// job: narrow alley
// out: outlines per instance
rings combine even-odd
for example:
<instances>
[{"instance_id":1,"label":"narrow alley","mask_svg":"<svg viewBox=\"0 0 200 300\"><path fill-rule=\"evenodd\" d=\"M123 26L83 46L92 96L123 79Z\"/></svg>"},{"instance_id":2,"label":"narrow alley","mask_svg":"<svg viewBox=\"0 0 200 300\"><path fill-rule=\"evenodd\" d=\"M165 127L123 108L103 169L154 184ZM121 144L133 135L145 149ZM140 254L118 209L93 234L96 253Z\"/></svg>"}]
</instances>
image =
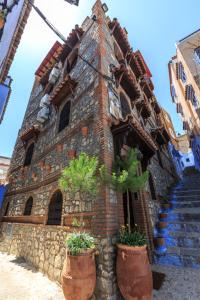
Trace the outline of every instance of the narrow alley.
<instances>
[{"instance_id":1,"label":"narrow alley","mask_svg":"<svg viewBox=\"0 0 200 300\"><path fill-rule=\"evenodd\" d=\"M16 258L15 256L6 254L0 253L0 290L0 300L60 300L64 300L63 294L61 289L56 283L52 282L46 277L24 261L24 259L20 258Z\"/></svg>"}]
</instances>

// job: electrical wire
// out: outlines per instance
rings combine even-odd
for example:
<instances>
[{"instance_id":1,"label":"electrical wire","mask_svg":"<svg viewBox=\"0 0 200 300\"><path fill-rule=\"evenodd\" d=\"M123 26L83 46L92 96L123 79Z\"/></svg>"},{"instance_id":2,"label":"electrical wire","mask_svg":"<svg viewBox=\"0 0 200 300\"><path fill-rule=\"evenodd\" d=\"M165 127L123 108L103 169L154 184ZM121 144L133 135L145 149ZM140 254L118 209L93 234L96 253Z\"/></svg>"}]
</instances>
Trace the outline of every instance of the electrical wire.
<instances>
[{"instance_id":1,"label":"electrical wire","mask_svg":"<svg viewBox=\"0 0 200 300\"><path fill-rule=\"evenodd\" d=\"M34 5L33 0L26 0L34 9L37 13L47 25L64 43L68 46L70 50L73 50L73 48L68 44L66 39L65 38L58 30L46 17L37 6ZM81 54L78 54L78 57L83 61L91 68L97 73L105 79L113 82L113 79L107 75L99 71L94 65L84 58L83 57ZM93 22L95 22L94 19Z\"/></svg>"}]
</instances>

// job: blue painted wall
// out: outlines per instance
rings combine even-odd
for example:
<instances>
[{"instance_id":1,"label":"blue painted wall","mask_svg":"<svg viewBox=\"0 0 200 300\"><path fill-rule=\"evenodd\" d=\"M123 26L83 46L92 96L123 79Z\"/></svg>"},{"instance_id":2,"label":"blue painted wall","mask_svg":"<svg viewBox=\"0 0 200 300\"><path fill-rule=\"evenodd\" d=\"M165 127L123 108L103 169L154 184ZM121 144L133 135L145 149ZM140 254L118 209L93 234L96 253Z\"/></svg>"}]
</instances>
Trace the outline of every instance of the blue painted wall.
<instances>
[{"instance_id":1,"label":"blue painted wall","mask_svg":"<svg viewBox=\"0 0 200 300\"><path fill-rule=\"evenodd\" d=\"M2 206L3 200L6 189L6 186L4 185L0 185L0 209Z\"/></svg>"}]
</instances>

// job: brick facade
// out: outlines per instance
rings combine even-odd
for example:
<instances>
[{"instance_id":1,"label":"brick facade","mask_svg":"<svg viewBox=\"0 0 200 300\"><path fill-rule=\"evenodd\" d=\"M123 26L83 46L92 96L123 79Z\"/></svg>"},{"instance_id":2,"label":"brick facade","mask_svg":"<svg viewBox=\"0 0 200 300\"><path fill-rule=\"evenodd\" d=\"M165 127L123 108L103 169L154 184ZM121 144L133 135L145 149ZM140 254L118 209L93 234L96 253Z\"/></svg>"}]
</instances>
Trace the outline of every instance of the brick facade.
<instances>
[{"instance_id":1,"label":"brick facade","mask_svg":"<svg viewBox=\"0 0 200 300\"><path fill-rule=\"evenodd\" d=\"M134 206L134 220L147 234L150 246L152 250L152 234L156 219L156 211L158 196L163 194L165 188L173 182L174 178L172 168L172 163L165 147L167 143L163 136L163 132L154 134L151 130L158 127L156 121L159 114L159 107L153 93L153 88L149 77L145 83L145 73L148 68L140 55L129 50L126 55L128 44L127 35L116 20L111 22L105 15L101 6L101 2L97 1L93 8L92 14L97 16L96 22L90 18L86 18L81 29L77 27L69 37L71 44L78 37L74 47L78 47L79 54L89 61L100 73L94 70L79 57L75 65L69 74L75 85L69 94L65 70L67 47L63 46L61 54L63 61L61 75L51 91L50 118L42 125L36 121L42 96L48 88L41 85L42 78L37 74L25 115L16 143L12 158L10 172L10 185L4 203L3 214L9 202L9 209L1 224L3 237L0 246L0 250L23 256L51 278L59 281L65 254L65 240L67 233L72 230L71 221L74 216L80 216L79 199L71 199L63 192L62 218L59 226L47 225L49 205L53 196L58 189L58 181L62 168L68 164L72 152L77 155L83 152L97 156L110 170L116 153L125 145L132 146L138 146L143 155L140 170L148 169L152 175L156 198L152 200L151 191L148 182L145 191L138 193ZM96 299L120 299L116 283L115 270L115 250L116 236L120 225L124 223L124 210L122 197L108 187L104 187L100 196L95 199L85 199L83 206L83 215L87 225L85 229L92 232L96 239L99 254L97 258L97 276ZM123 94L129 104L131 111L125 118L116 118L110 112L110 84L118 95ZM67 101L71 101L69 126L58 133L59 120L62 109ZM124 74L128 71L127 75L120 74L121 70L118 70L121 66L117 58L116 47L119 33L121 37L119 48L122 56L129 61ZM34 141L34 150L31 165L24 166L24 161L28 147ZM23 216L26 202L29 197L33 197L33 206L30 216ZM127 82L129 82L128 89L136 89L135 99L131 99L127 92ZM156 153L159 149L163 164L161 168ZM84 125L88 128L88 134L84 135L81 130ZM104 75L109 76L113 81L107 79ZM115 66L114 72L109 66Z\"/></svg>"}]
</instances>

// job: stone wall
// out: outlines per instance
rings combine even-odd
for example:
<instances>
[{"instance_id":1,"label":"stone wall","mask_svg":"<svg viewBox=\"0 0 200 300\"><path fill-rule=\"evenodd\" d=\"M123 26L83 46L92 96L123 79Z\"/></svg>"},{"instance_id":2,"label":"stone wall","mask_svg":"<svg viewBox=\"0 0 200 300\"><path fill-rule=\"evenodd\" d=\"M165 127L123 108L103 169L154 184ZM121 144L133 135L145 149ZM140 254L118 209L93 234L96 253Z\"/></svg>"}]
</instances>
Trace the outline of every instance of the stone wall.
<instances>
[{"instance_id":1,"label":"stone wall","mask_svg":"<svg viewBox=\"0 0 200 300\"><path fill-rule=\"evenodd\" d=\"M68 232L65 228L58 226L49 226L39 225L21 224L1 223L1 232L3 232L0 242L0 251L13 254L19 257L23 257L51 279L60 283L62 269L66 254L65 242ZM97 282L95 294L93 298L99 300L112 299L121 300L117 287L116 278L114 275L116 255L116 237L103 238L98 238L96 238L96 242L98 253L96 257L97 273Z\"/></svg>"},{"instance_id":2,"label":"stone wall","mask_svg":"<svg viewBox=\"0 0 200 300\"><path fill-rule=\"evenodd\" d=\"M0 246L0 250L24 257L52 279L59 281L62 267L65 256L65 247L64 242L69 231L68 227L64 226L65 219L80 212L79 200L75 199L70 199L63 192L62 226L52 226L46 225L49 204L53 194L58 188L58 180L62 170L70 161L69 151L74 150L78 156L82 151L92 155L97 155L102 163L106 164L110 171L114 156L113 136L111 129L112 118L109 112L108 84L104 76L100 75L79 58L69 75L78 83L72 94L64 98L60 106L56 107L51 104L51 112L49 120L40 128L40 133L35 143L35 147L31 164L25 170L23 166L26 150L19 136L35 124L40 101L44 93L40 84L36 78L23 123L18 136L13 154L10 172L10 183L5 199L3 212L8 202L10 203L8 218L18 218L23 215L25 204L29 196L33 197L33 207L30 219L38 216L42 217L42 225L29 224L9 223L4 222L2 226L3 237ZM122 198L116 196L116 192L107 187L103 187L100 196L95 199L86 199L83 208L84 213L94 213L95 217L91 219L91 230L96 239L97 247L99 251L97 258L97 276L96 299L101 300L120 300L117 289L115 271L115 250L116 234L120 225L124 223ZM93 22L91 18L87 18L83 27L85 32L82 36L78 52L103 74L111 76L109 64L119 65L114 52L114 39L107 24L107 19L98 1L92 12L97 16L98 22ZM156 194L161 196L164 189L173 179L169 171L171 161L162 153L163 157L164 168L160 168L156 155L151 159L151 163L148 168L151 172L154 179ZM138 216L149 237L152 238L152 227L155 223L154 204L142 196L141 201L138 206ZM156 115L153 106L150 106L151 114L145 125L139 111L133 103L132 112L140 124L140 131L146 131L150 139L151 129L156 127ZM71 101L70 120L69 125L59 133L58 126L60 113L66 101ZM88 126L88 135L84 136L81 132L83 126ZM64 69L58 82L54 87L54 91L63 79ZM138 80L137 84L141 98L144 94Z\"/></svg>"}]
</instances>

